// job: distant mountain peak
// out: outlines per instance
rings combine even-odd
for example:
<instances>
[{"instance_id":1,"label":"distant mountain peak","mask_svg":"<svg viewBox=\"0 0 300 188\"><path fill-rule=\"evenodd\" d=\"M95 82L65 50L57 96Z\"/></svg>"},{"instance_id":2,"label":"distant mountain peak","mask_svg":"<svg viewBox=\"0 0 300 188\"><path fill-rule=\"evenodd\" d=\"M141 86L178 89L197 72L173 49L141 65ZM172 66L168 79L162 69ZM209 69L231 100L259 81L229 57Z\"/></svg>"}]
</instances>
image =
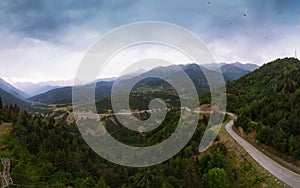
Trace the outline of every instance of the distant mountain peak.
<instances>
[{"instance_id":1,"label":"distant mountain peak","mask_svg":"<svg viewBox=\"0 0 300 188\"><path fill-rule=\"evenodd\" d=\"M259 66L258 65L249 63L243 64L239 62L236 62L231 64L239 68L244 70L253 71L259 68Z\"/></svg>"},{"instance_id":2,"label":"distant mountain peak","mask_svg":"<svg viewBox=\"0 0 300 188\"><path fill-rule=\"evenodd\" d=\"M238 65L242 65L242 63L237 61L231 64ZM246 64L247 64L247 63L246 62Z\"/></svg>"}]
</instances>

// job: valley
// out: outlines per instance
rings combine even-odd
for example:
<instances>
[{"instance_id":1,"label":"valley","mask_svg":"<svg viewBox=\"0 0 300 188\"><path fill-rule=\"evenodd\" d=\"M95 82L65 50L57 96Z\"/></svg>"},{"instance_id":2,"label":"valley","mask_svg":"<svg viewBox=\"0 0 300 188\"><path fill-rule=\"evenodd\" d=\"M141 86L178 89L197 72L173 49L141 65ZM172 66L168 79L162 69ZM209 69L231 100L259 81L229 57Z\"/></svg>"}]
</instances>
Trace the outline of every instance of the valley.
<instances>
[{"instance_id":1,"label":"valley","mask_svg":"<svg viewBox=\"0 0 300 188\"><path fill-rule=\"evenodd\" d=\"M95 100L94 104L108 133L123 143L141 147L148 146L159 143L170 135L174 131L179 120L179 114L183 111L199 113L200 118L196 131L191 140L177 155L161 164L150 167L138 169L118 166L100 157L87 145L81 136L74 119L72 105L72 87L62 87L51 90L26 99L20 99L5 90L0 96L4 102L0 111L0 121L5 122L1 126L4 130L6 125L13 125L10 134L1 139L5 146L0 153L2 157L9 157L12 164L11 174L17 185L44 186L79 186L88 187L92 186L105 187L138 187L162 185L168 187L209 185L209 174L226 174L226 178L216 182L224 187L244 187L249 184L253 187L279 187L286 185L295 187L298 183L299 176L285 170L275 162L271 162L262 154L235 134L230 128L233 122L229 116L225 118L227 134L221 130L220 134L205 152L199 154L198 147L206 127L211 107L209 89L204 75L200 67L192 64L183 67L195 85L199 96L201 107L194 110L181 106L177 92L169 83L161 79L147 78L149 75L164 74L166 79L170 79L177 74L172 72L172 67L154 69L132 77L117 78L113 81L101 81L81 86L85 88L95 87ZM297 122L292 122L292 126L289 130L285 124L278 124L279 128L272 127L267 122L277 123L269 115L275 114L281 118L289 120L290 114L282 109L288 108L292 112L298 115L297 103L298 73L300 62L293 58L277 59L261 67L241 70L242 64L225 64L221 66L226 84L227 105L228 111L237 114L239 118L234 123L234 127L243 129L246 135L257 131L255 139L263 143L274 147L275 140L264 141L269 138L265 136L258 137L262 134L271 134L263 132L276 130L275 134L284 134L276 138L278 143L283 143L291 134L289 142L285 145L277 145L288 148L278 152L286 152L297 161L298 131ZM129 115L133 112L135 118L142 119L148 119L152 113L148 105L154 98L159 98L166 103L168 110L165 120L160 127L148 133L131 131L122 125L115 119L115 115ZM123 95L121 91L112 95L112 85L116 80L124 86L133 81L139 80L129 95L129 101L130 111L114 112L111 103L113 95ZM276 99L271 100L264 97L268 91ZM212 67L206 65L207 70L212 74L217 74ZM268 112L262 106L268 102ZM285 72L276 74L278 67ZM282 103L281 100L288 100L287 96L292 102ZM229 138L229 134L236 139L237 143ZM272 101L280 104L270 106ZM191 181L185 181L187 176ZM234 161L233 156L239 159ZM180 173L179 168L184 169ZM285 178L280 174L286 174ZM278 110L282 111L280 116ZM25 173L24 177L19 176Z\"/></svg>"}]
</instances>

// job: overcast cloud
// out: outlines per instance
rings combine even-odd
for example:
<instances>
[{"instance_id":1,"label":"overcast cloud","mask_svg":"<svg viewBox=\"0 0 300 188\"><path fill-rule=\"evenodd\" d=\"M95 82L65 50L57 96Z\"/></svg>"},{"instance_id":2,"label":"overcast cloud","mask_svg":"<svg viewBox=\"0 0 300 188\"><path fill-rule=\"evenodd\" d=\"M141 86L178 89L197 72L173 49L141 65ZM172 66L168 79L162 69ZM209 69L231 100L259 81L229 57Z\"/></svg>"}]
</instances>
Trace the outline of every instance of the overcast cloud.
<instances>
[{"instance_id":1,"label":"overcast cloud","mask_svg":"<svg viewBox=\"0 0 300 188\"><path fill-rule=\"evenodd\" d=\"M199 36L207 45L209 49L213 54L217 62L239 62L262 64L279 57L294 56L294 49L300 49L300 1L294 0L273 0L263 1L259 0L235 1L216 0L202 1L197 0L185 1L177 1L169 0L163 1L155 0L151 1L129 0L102 1L94 0L85 1L75 0L54 1L50 0L31 1L19 0L1 0L0 5L0 67L0 77L12 82L17 81L28 81L37 82L41 81L69 79L75 76L77 67L87 50L100 36L116 27L138 21L161 21L173 23L187 28Z\"/></svg>"}]
</instances>

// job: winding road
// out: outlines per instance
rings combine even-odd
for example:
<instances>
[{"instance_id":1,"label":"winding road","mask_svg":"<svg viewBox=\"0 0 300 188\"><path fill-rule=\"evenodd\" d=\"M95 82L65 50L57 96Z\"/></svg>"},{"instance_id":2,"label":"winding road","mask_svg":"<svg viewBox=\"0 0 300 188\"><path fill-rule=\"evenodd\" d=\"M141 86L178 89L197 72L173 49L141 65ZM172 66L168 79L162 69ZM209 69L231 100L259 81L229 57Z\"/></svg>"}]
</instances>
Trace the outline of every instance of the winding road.
<instances>
[{"instance_id":1,"label":"winding road","mask_svg":"<svg viewBox=\"0 0 300 188\"><path fill-rule=\"evenodd\" d=\"M248 152L251 157L255 160L264 168L276 177L291 187L300 188L300 175L291 171L277 163L267 156L261 152L233 131L232 127L237 116L234 114L226 112L222 113L226 113L232 117L233 119L226 124L225 127L226 131L230 134L232 138L236 140L241 146L243 148ZM132 115L132 113L141 113L139 112L118 112L120 113L110 114L105 114L108 115L113 115L117 114L120 115ZM193 112L198 113L211 113L211 111L198 111L194 110ZM183 110L183 108L190 112L192 111L192 110L186 107L182 107ZM147 110L148 112L152 110Z\"/></svg>"},{"instance_id":2,"label":"winding road","mask_svg":"<svg viewBox=\"0 0 300 188\"><path fill-rule=\"evenodd\" d=\"M276 177L288 185L292 187L300 187L300 175L295 173L280 165L264 154L257 149L238 135L238 134L233 131L232 127L234 123L234 120L231 120L225 127L226 131L247 151L253 159L255 159L259 164ZM231 113L226 113L235 119L237 118L237 116Z\"/></svg>"}]
</instances>

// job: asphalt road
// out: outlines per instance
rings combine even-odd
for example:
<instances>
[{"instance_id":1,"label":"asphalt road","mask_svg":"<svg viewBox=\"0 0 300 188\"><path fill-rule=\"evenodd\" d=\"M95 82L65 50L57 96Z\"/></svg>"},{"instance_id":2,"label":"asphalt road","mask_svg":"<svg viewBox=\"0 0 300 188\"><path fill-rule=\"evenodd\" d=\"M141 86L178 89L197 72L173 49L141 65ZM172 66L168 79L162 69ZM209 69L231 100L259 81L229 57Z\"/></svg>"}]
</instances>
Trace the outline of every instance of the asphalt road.
<instances>
[{"instance_id":1,"label":"asphalt road","mask_svg":"<svg viewBox=\"0 0 300 188\"><path fill-rule=\"evenodd\" d=\"M233 131L232 127L234 122L232 119L225 127L227 132L252 156L253 160L254 159L263 167L272 174L279 179L288 185L292 187L296 187L300 188L300 175L293 172L280 165L264 154L258 150L253 146L246 141ZM227 114L231 116L236 120L236 116L233 114L229 113Z\"/></svg>"}]
</instances>

